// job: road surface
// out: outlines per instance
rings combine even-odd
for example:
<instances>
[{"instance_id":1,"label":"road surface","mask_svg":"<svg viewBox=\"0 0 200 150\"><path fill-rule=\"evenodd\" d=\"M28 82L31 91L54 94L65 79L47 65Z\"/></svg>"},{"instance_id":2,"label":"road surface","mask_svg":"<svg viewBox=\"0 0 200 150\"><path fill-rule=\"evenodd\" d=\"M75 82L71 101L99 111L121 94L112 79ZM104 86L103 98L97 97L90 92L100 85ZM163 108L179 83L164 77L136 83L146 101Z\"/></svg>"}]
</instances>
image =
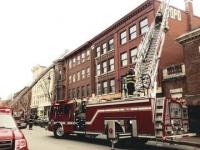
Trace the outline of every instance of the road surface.
<instances>
[{"instance_id":1,"label":"road surface","mask_svg":"<svg viewBox=\"0 0 200 150\"><path fill-rule=\"evenodd\" d=\"M48 131L43 128L37 127L33 127L33 130L30 130L26 129L22 130L28 142L29 150L110 150L110 143L103 139L80 138L76 136L70 136L63 139L56 139L53 137L53 133ZM154 141L150 141L146 144L142 146L135 146L133 142L127 141L123 141L116 145L116 146L115 150L166 150L175 150L173 149L182 150L199 150L196 148L188 146L176 145L171 145L167 143L156 142Z\"/></svg>"}]
</instances>

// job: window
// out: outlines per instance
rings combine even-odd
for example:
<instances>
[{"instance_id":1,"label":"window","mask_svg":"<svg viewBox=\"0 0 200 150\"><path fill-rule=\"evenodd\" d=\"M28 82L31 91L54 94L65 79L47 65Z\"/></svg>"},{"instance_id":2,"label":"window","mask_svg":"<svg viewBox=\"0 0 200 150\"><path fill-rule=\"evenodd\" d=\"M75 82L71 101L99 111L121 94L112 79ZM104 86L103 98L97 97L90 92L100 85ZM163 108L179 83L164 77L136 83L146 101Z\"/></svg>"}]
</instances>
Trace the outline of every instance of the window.
<instances>
[{"instance_id":1,"label":"window","mask_svg":"<svg viewBox=\"0 0 200 150\"><path fill-rule=\"evenodd\" d=\"M100 65L99 63L96 67L96 74L97 76L100 75L101 71L100 73Z\"/></svg>"},{"instance_id":2,"label":"window","mask_svg":"<svg viewBox=\"0 0 200 150\"><path fill-rule=\"evenodd\" d=\"M148 19L146 18L140 22L140 33L143 34L147 32L148 30Z\"/></svg>"},{"instance_id":3,"label":"window","mask_svg":"<svg viewBox=\"0 0 200 150\"><path fill-rule=\"evenodd\" d=\"M127 53L126 52L122 54L121 55L121 65L122 67L127 66Z\"/></svg>"},{"instance_id":4,"label":"window","mask_svg":"<svg viewBox=\"0 0 200 150\"><path fill-rule=\"evenodd\" d=\"M109 93L114 93L115 91L115 80L113 79L109 81Z\"/></svg>"},{"instance_id":5,"label":"window","mask_svg":"<svg viewBox=\"0 0 200 150\"><path fill-rule=\"evenodd\" d=\"M69 79L69 83L73 82L72 81L72 76L70 74Z\"/></svg>"},{"instance_id":6,"label":"window","mask_svg":"<svg viewBox=\"0 0 200 150\"><path fill-rule=\"evenodd\" d=\"M107 81L104 81L103 84L102 94L107 94L108 90L108 86Z\"/></svg>"},{"instance_id":7,"label":"window","mask_svg":"<svg viewBox=\"0 0 200 150\"><path fill-rule=\"evenodd\" d=\"M85 95L85 86L82 86L82 92L81 93L83 98Z\"/></svg>"},{"instance_id":8,"label":"window","mask_svg":"<svg viewBox=\"0 0 200 150\"><path fill-rule=\"evenodd\" d=\"M107 71L107 61L103 62L103 73L106 73Z\"/></svg>"},{"instance_id":9,"label":"window","mask_svg":"<svg viewBox=\"0 0 200 150\"><path fill-rule=\"evenodd\" d=\"M108 72L109 71L114 71L114 58L113 58L109 60Z\"/></svg>"},{"instance_id":10,"label":"window","mask_svg":"<svg viewBox=\"0 0 200 150\"><path fill-rule=\"evenodd\" d=\"M77 64L80 64L80 55L78 55L77 58Z\"/></svg>"},{"instance_id":11,"label":"window","mask_svg":"<svg viewBox=\"0 0 200 150\"><path fill-rule=\"evenodd\" d=\"M87 73L86 77L89 78L90 76L90 68L87 68Z\"/></svg>"},{"instance_id":12,"label":"window","mask_svg":"<svg viewBox=\"0 0 200 150\"><path fill-rule=\"evenodd\" d=\"M69 63L69 68L73 67L72 66L72 60L70 58Z\"/></svg>"},{"instance_id":13,"label":"window","mask_svg":"<svg viewBox=\"0 0 200 150\"><path fill-rule=\"evenodd\" d=\"M132 64L136 63L137 52L137 48L134 48L130 50L130 59Z\"/></svg>"},{"instance_id":14,"label":"window","mask_svg":"<svg viewBox=\"0 0 200 150\"><path fill-rule=\"evenodd\" d=\"M107 43L104 43L102 47L103 48L102 51L104 55L107 51Z\"/></svg>"},{"instance_id":15,"label":"window","mask_svg":"<svg viewBox=\"0 0 200 150\"><path fill-rule=\"evenodd\" d=\"M135 25L129 28L129 39L131 40L135 38L136 38L137 34L136 29L136 25Z\"/></svg>"},{"instance_id":16,"label":"window","mask_svg":"<svg viewBox=\"0 0 200 150\"><path fill-rule=\"evenodd\" d=\"M85 72L84 68L81 72L82 79L86 78L85 77Z\"/></svg>"},{"instance_id":17,"label":"window","mask_svg":"<svg viewBox=\"0 0 200 150\"><path fill-rule=\"evenodd\" d=\"M96 94L99 95L101 94L101 83L98 83L96 89Z\"/></svg>"},{"instance_id":18,"label":"window","mask_svg":"<svg viewBox=\"0 0 200 150\"><path fill-rule=\"evenodd\" d=\"M125 31L121 33L120 36L120 44L122 45L126 43L126 31Z\"/></svg>"},{"instance_id":19,"label":"window","mask_svg":"<svg viewBox=\"0 0 200 150\"><path fill-rule=\"evenodd\" d=\"M96 52L96 57L99 57L101 54L101 48L99 47L97 47Z\"/></svg>"},{"instance_id":20,"label":"window","mask_svg":"<svg viewBox=\"0 0 200 150\"><path fill-rule=\"evenodd\" d=\"M76 76L77 75L73 74L73 82L77 81L76 80Z\"/></svg>"},{"instance_id":21,"label":"window","mask_svg":"<svg viewBox=\"0 0 200 150\"><path fill-rule=\"evenodd\" d=\"M73 58L73 68L76 64L76 58Z\"/></svg>"},{"instance_id":22,"label":"window","mask_svg":"<svg viewBox=\"0 0 200 150\"><path fill-rule=\"evenodd\" d=\"M110 39L108 43L108 50L113 50L114 48L114 39Z\"/></svg>"},{"instance_id":23,"label":"window","mask_svg":"<svg viewBox=\"0 0 200 150\"><path fill-rule=\"evenodd\" d=\"M87 85L87 96L90 96L90 85Z\"/></svg>"},{"instance_id":24,"label":"window","mask_svg":"<svg viewBox=\"0 0 200 150\"><path fill-rule=\"evenodd\" d=\"M87 50L86 52L87 60L91 59L90 58L90 50Z\"/></svg>"},{"instance_id":25,"label":"window","mask_svg":"<svg viewBox=\"0 0 200 150\"><path fill-rule=\"evenodd\" d=\"M80 79L80 72L77 72L77 81L81 80Z\"/></svg>"},{"instance_id":26,"label":"window","mask_svg":"<svg viewBox=\"0 0 200 150\"><path fill-rule=\"evenodd\" d=\"M85 52L82 52L81 58L82 56L82 62L85 62Z\"/></svg>"}]
</instances>

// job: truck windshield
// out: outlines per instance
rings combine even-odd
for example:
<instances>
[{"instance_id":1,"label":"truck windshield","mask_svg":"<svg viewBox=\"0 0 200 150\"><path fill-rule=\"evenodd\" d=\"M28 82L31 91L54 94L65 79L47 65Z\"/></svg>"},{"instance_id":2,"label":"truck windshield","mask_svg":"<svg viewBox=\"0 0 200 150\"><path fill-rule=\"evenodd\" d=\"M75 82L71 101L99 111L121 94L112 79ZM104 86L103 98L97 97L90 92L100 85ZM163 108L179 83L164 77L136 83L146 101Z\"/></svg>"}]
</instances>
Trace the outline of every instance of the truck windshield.
<instances>
[{"instance_id":1,"label":"truck windshield","mask_svg":"<svg viewBox=\"0 0 200 150\"><path fill-rule=\"evenodd\" d=\"M14 129L12 128L16 129L17 127L15 122L12 116L8 114L2 114L4 113L1 114L0 112L0 130L1 128L5 128Z\"/></svg>"}]
</instances>

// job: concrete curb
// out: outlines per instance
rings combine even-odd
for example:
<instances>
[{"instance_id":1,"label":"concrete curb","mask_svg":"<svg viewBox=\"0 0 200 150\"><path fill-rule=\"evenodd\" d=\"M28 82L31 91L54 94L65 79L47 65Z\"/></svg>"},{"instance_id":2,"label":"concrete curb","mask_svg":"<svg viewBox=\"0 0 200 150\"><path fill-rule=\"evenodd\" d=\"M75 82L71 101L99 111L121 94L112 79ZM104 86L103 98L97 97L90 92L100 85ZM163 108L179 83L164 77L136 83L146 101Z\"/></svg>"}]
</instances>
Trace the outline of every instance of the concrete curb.
<instances>
[{"instance_id":1,"label":"concrete curb","mask_svg":"<svg viewBox=\"0 0 200 150\"><path fill-rule=\"evenodd\" d=\"M174 142L170 142L174 144L185 145L197 147L200 147L200 143L191 142L181 141L172 141Z\"/></svg>"},{"instance_id":2,"label":"concrete curb","mask_svg":"<svg viewBox=\"0 0 200 150\"><path fill-rule=\"evenodd\" d=\"M153 141L157 141L167 143L173 144L184 145L196 147L200 147L200 137L199 139L199 143L195 142L187 141L179 141L173 140L175 141L168 140L166 141L156 139L158 140L151 140Z\"/></svg>"}]
</instances>

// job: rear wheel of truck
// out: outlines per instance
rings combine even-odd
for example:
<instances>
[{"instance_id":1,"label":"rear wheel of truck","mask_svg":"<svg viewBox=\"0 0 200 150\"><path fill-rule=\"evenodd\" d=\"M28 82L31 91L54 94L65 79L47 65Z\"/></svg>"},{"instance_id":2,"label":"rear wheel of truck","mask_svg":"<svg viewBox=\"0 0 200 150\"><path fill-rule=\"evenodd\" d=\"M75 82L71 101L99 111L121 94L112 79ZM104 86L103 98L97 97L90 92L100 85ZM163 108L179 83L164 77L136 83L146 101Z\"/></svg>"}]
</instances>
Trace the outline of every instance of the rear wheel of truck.
<instances>
[{"instance_id":1,"label":"rear wheel of truck","mask_svg":"<svg viewBox=\"0 0 200 150\"><path fill-rule=\"evenodd\" d=\"M59 138L63 138L65 134L64 135L64 131L62 127L60 126L56 126L54 130L54 137Z\"/></svg>"}]
</instances>

